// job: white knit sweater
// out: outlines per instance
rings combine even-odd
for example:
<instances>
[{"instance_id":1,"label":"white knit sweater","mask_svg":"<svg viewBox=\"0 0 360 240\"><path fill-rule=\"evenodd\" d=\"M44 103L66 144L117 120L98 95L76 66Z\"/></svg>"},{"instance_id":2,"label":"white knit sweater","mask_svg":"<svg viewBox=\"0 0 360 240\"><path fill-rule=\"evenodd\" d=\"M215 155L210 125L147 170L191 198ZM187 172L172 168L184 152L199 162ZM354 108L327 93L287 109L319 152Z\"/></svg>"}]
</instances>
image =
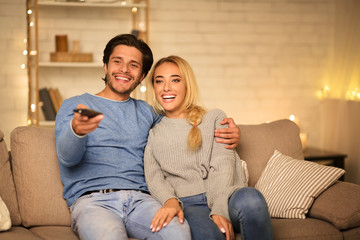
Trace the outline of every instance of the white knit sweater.
<instances>
[{"instance_id":1,"label":"white knit sweater","mask_svg":"<svg viewBox=\"0 0 360 240\"><path fill-rule=\"evenodd\" d=\"M163 204L170 198L177 198L195 195L206 192L208 200L208 205L211 210L210 216L215 214L223 216L229 220L228 209L228 199L234 191L244 186L245 178L239 157L235 150L226 149L224 144L216 143L213 130L226 127L220 123L226 116L223 111L216 109L205 114L199 127L202 135L202 144L199 150L192 151L187 148L187 137L189 132L192 127L186 119L173 119L165 117L150 131L144 157L145 175L149 190L154 197Z\"/></svg>"}]
</instances>

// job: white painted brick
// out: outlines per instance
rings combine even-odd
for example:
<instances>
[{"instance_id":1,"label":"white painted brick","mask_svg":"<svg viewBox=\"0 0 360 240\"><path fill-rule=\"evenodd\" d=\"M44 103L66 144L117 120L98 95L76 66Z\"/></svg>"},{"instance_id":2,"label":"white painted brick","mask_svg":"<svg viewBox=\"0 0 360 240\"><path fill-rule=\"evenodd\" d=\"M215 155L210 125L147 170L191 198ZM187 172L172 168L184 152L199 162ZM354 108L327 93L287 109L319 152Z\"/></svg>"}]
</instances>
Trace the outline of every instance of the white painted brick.
<instances>
[{"instance_id":1,"label":"white painted brick","mask_svg":"<svg viewBox=\"0 0 360 240\"><path fill-rule=\"evenodd\" d=\"M315 91L323 86L324 75L333 46L335 5L333 0L299 0L295 1L281 0L254 0L250 1L228 0L186 0L182 1L170 0L150 0L150 21L149 40L156 59L172 54L179 54L191 63L198 79L205 106L221 108L238 122L252 124L287 117L292 113L298 114L310 131L316 132L318 123L311 118L317 114ZM40 60L49 60L49 53L55 49L55 34L68 34L70 49L72 40L81 39L81 50L93 53L95 61L101 62L103 48L109 39L117 34L131 32L131 23L125 19L129 16L129 9L100 11L96 9L40 7L40 10L46 8L49 12L40 14L39 46L42 51L39 56ZM24 0L15 0L2 3L0 13L0 27L3 31L0 37L0 50L3 57L0 61L0 95L4 87L9 92L6 99L20 109L24 101L24 72L19 67L25 58L17 48L23 48L22 39L26 35ZM42 86L58 87L65 98L88 91L94 93L103 89L103 68L95 69L78 68L72 69L41 69L40 75ZM26 119L26 109L20 114L6 110L7 118L1 123L6 125L6 131L16 126L8 119L19 119L23 125ZM0 100L0 110L4 112L2 106ZM310 140L316 142L316 137ZM14 78L21 79L14 82ZM9 49L8 53L2 53Z\"/></svg>"}]
</instances>

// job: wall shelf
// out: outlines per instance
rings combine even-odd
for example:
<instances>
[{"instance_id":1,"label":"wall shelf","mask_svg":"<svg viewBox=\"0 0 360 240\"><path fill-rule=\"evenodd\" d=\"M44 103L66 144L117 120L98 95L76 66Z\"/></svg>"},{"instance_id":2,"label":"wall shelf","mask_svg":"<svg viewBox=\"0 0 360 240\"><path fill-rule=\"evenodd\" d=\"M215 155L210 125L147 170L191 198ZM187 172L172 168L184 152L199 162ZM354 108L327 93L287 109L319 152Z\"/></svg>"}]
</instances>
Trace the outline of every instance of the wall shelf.
<instances>
[{"instance_id":1,"label":"wall shelf","mask_svg":"<svg viewBox=\"0 0 360 240\"><path fill-rule=\"evenodd\" d=\"M102 51L110 37L123 33L130 33L135 30L140 33L139 37L149 44L148 39L148 14L149 0L102 0L90 0L83 2L52 0L26 0L27 8L27 53L28 97L28 104L27 108L28 114L27 125L53 126L52 122L46 121L41 106L39 90L45 88L57 89L61 93L68 94L63 99L75 95L79 92L84 91L88 92L99 91L98 86L103 86L103 74ZM50 61L50 54L55 52L55 39L56 35L67 35L69 43L69 52L74 49L75 40L80 43L80 52L92 53L94 62L58 62ZM145 95L136 90L132 96L145 100Z\"/></svg>"},{"instance_id":2,"label":"wall shelf","mask_svg":"<svg viewBox=\"0 0 360 240\"><path fill-rule=\"evenodd\" d=\"M101 3L101 1L91 2L76 2L56 1L39 1L38 4L40 6L60 6L81 7L116 7L129 8L138 7L143 8L147 7L147 3L133 3L130 1L112 1Z\"/></svg>"}]
</instances>

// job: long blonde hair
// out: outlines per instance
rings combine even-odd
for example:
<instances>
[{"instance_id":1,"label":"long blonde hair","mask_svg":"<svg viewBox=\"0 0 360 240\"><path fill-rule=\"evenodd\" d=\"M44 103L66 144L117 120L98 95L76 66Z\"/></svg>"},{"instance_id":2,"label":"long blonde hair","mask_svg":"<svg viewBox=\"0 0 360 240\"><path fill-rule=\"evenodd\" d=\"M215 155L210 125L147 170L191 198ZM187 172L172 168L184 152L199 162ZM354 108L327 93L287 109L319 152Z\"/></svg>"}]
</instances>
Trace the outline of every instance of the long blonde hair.
<instances>
[{"instance_id":1,"label":"long blonde hair","mask_svg":"<svg viewBox=\"0 0 360 240\"><path fill-rule=\"evenodd\" d=\"M180 70L181 76L185 83L186 89L185 97L183 105L187 112L187 121L193 126L189 132L187 140L188 148L192 150L196 150L200 148L202 141L201 132L198 126L201 123L203 115L207 112L204 108L198 105L198 97L199 99L198 87L194 73L190 65L187 61L182 58L178 56L172 55L161 59L157 61L149 75L150 85L152 89L150 92L152 103L156 112L160 114L164 114L164 110L158 102L154 93L154 77L155 71L161 64L166 63L172 63L176 65Z\"/></svg>"}]
</instances>

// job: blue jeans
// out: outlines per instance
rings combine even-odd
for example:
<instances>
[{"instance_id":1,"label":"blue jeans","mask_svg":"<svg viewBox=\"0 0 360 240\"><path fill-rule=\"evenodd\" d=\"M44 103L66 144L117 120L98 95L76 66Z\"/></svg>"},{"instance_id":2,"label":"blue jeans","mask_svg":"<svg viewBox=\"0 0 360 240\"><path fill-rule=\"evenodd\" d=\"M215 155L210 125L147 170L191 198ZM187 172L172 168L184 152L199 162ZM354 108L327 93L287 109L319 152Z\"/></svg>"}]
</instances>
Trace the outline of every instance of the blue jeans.
<instances>
[{"instance_id":1,"label":"blue jeans","mask_svg":"<svg viewBox=\"0 0 360 240\"><path fill-rule=\"evenodd\" d=\"M81 197L70 207L72 220L72 227L82 240L119 240L131 238L146 239L191 239L190 231L187 221L181 224L176 217L164 228L157 232L152 232L150 228L151 222L155 214L162 205L148 194L139 191L127 190L120 191L103 194L104 193L93 193Z\"/></svg>"},{"instance_id":2,"label":"blue jeans","mask_svg":"<svg viewBox=\"0 0 360 240\"><path fill-rule=\"evenodd\" d=\"M235 233L241 233L241 240L269 240L273 239L273 234L272 225L266 202L260 192L254 188L246 187L247 188L242 188L233 193L229 200L229 207L228 205L230 219ZM194 240L212 239L217 240L222 239L226 239L225 234L221 233L221 232L213 221L209 218L210 210L207 204L206 192L203 194L180 198L183 203L185 216L190 226L192 238Z\"/></svg>"}]
</instances>

